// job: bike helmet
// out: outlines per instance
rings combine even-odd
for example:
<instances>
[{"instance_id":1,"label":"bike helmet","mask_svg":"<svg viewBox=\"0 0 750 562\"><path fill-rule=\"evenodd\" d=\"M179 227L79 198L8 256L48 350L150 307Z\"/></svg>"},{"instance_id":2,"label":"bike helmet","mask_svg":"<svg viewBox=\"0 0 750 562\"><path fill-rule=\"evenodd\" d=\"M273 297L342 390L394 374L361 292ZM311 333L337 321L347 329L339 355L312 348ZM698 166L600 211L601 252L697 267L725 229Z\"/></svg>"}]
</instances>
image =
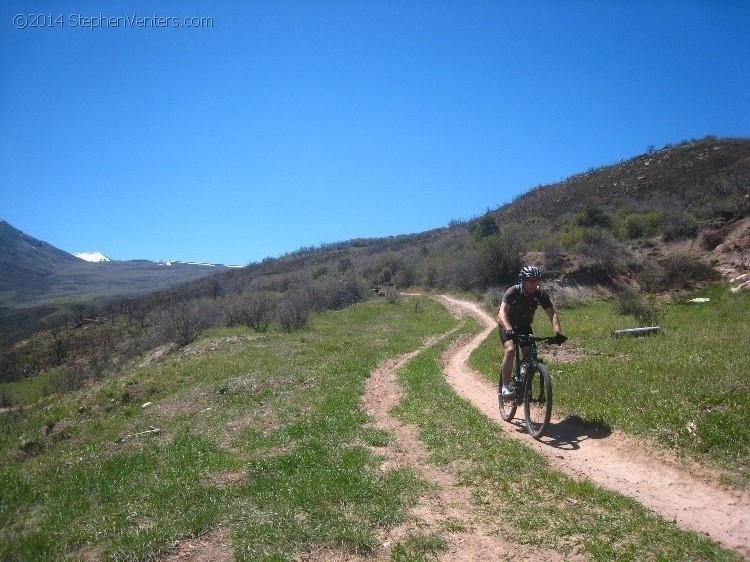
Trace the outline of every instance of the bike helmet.
<instances>
[{"instance_id":1,"label":"bike helmet","mask_svg":"<svg viewBox=\"0 0 750 562\"><path fill-rule=\"evenodd\" d=\"M541 272L539 268L535 266L523 266L519 274L519 280L530 279L541 279Z\"/></svg>"}]
</instances>

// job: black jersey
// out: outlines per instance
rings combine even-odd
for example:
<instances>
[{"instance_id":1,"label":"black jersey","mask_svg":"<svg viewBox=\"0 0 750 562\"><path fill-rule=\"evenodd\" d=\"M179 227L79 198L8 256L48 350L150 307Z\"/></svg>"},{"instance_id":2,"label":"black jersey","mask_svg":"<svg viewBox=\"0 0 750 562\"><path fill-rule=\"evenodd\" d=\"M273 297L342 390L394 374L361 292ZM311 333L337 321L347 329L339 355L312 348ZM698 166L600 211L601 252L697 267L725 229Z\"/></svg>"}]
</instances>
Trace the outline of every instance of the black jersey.
<instances>
[{"instance_id":1,"label":"black jersey","mask_svg":"<svg viewBox=\"0 0 750 562\"><path fill-rule=\"evenodd\" d=\"M533 320L534 314L540 304L545 310L553 306L550 298L547 292L541 290L537 287L530 297L524 294L520 284L517 284L508 289L503 296L503 302L510 304L510 312L508 316L513 327L525 331L530 331Z\"/></svg>"}]
</instances>

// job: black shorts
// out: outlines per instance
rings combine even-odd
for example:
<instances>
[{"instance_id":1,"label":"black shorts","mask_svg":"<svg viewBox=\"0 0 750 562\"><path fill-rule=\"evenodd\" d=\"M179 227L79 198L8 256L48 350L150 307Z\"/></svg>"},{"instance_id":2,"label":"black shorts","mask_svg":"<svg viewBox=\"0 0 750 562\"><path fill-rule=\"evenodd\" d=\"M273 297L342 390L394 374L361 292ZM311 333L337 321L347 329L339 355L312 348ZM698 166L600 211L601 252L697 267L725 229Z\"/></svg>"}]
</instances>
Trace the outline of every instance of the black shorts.
<instances>
[{"instance_id":1,"label":"black shorts","mask_svg":"<svg viewBox=\"0 0 750 562\"><path fill-rule=\"evenodd\" d=\"M533 329L529 326L527 327L519 328L518 330L514 330L516 334L521 334L526 335L533 334ZM506 336L506 331L503 326L499 326L499 332L501 341L503 346L508 339Z\"/></svg>"}]
</instances>

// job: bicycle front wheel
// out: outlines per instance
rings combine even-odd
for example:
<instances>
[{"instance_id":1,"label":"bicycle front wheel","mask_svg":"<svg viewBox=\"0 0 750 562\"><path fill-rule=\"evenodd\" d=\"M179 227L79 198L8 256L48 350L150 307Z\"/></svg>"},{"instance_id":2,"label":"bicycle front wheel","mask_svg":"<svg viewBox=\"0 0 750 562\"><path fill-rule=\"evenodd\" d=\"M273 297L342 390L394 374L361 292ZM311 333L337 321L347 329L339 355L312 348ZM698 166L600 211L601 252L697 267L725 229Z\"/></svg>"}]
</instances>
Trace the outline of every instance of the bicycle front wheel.
<instances>
[{"instance_id":1,"label":"bicycle front wheel","mask_svg":"<svg viewBox=\"0 0 750 562\"><path fill-rule=\"evenodd\" d=\"M544 364L536 363L527 375L526 384L524 391L524 406L526 425L529 432L536 440L542 437L547 429L550 421L552 409L552 381L548 369Z\"/></svg>"}]
</instances>

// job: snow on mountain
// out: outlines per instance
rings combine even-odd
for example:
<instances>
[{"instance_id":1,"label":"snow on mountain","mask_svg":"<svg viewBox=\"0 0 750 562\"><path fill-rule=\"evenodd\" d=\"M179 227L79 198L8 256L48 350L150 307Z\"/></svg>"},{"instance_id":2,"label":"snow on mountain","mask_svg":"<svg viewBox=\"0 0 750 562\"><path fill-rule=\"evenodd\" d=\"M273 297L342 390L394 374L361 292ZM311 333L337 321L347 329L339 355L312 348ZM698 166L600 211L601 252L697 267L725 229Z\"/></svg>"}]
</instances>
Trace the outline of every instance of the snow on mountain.
<instances>
[{"instance_id":1,"label":"snow on mountain","mask_svg":"<svg viewBox=\"0 0 750 562\"><path fill-rule=\"evenodd\" d=\"M80 253L75 253L74 255L79 258L85 261L92 262L108 262L112 260L103 254L99 252L84 252Z\"/></svg>"}]
</instances>

